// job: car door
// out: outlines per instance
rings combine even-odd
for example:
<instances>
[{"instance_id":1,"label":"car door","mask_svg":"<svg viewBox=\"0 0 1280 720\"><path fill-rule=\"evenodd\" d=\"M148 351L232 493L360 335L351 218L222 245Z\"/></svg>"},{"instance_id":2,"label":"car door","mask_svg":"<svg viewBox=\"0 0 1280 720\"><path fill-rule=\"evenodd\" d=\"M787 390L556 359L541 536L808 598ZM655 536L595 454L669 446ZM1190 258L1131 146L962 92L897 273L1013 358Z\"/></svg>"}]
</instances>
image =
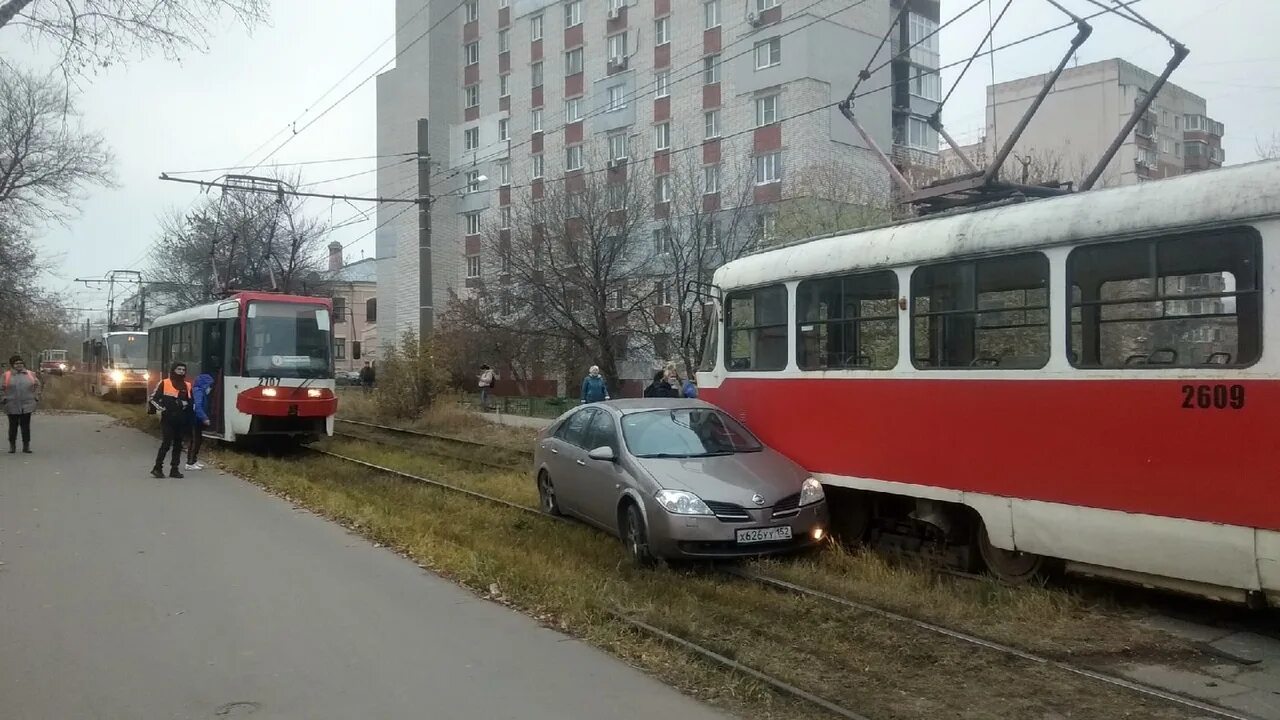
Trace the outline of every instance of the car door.
<instances>
[{"instance_id":1,"label":"car door","mask_svg":"<svg viewBox=\"0 0 1280 720\"><path fill-rule=\"evenodd\" d=\"M594 409L583 408L569 416L546 441L548 451L547 464L556 492L556 496L562 510L574 514L580 514L579 508L582 502L579 491L580 485L578 475L583 466L576 461L586 459L586 453L580 446L586 444L588 427Z\"/></svg>"},{"instance_id":2,"label":"car door","mask_svg":"<svg viewBox=\"0 0 1280 720\"><path fill-rule=\"evenodd\" d=\"M587 427L587 436L580 468L582 507L589 520L603 527L616 531L617 522L616 511L618 497L626 482L626 475L621 464L613 461L591 459L587 454L593 449L604 446L612 449L616 459L620 452L615 419L611 412L596 409Z\"/></svg>"}]
</instances>

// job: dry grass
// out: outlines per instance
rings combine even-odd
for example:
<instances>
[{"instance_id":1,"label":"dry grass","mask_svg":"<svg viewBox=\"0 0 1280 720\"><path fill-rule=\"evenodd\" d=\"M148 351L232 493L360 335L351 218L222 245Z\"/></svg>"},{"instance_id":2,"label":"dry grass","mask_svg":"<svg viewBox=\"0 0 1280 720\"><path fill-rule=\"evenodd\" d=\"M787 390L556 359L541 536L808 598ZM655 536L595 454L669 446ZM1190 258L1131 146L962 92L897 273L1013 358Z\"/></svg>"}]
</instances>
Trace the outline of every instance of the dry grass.
<instances>
[{"instance_id":1,"label":"dry grass","mask_svg":"<svg viewBox=\"0 0 1280 720\"><path fill-rule=\"evenodd\" d=\"M387 416L380 412L372 394L359 389L343 388L339 394L339 417L359 421L379 424L424 432L432 432L491 444L497 446L527 451L536 436L536 430L493 423L477 413L464 408L459 397L451 396L442 396L416 419L408 421Z\"/></svg>"}]
</instances>

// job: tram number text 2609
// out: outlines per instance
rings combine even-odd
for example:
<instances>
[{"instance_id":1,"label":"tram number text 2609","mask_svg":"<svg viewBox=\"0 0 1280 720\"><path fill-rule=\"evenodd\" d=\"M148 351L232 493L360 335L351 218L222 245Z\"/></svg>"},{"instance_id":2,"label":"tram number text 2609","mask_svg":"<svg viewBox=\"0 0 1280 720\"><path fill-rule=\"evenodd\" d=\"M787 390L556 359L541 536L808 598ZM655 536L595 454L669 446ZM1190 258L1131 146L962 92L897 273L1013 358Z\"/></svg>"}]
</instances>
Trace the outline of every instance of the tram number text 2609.
<instances>
[{"instance_id":1,"label":"tram number text 2609","mask_svg":"<svg viewBox=\"0 0 1280 720\"><path fill-rule=\"evenodd\" d=\"M262 376L258 377L258 386L278 386L280 383L280 377Z\"/></svg>"},{"instance_id":2,"label":"tram number text 2609","mask_svg":"<svg viewBox=\"0 0 1280 720\"><path fill-rule=\"evenodd\" d=\"M1243 409L1245 402L1245 388L1241 385L1220 385L1182 385L1183 400L1182 409Z\"/></svg>"}]
</instances>

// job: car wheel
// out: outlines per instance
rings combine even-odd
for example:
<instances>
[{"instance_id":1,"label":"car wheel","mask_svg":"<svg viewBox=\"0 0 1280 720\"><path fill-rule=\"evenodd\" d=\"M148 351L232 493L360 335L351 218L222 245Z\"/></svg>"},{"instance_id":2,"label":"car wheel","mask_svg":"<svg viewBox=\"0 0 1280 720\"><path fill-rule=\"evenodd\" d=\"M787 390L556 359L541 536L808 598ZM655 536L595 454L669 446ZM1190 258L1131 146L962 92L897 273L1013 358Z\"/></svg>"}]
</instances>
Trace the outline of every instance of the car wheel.
<instances>
[{"instance_id":1,"label":"car wheel","mask_svg":"<svg viewBox=\"0 0 1280 720\"><path fill-rule=\"evenodd\" d=\"M657 562L649 548L647 529L639 507L633 503L628 503L624 512L621 535L626 549L634 565L638 567L651 567Z\"/></svg>"},{"instance_id":2,"label":"car wheel","mask_svg":"<svg viewBox=\"0 0 1280 720\"><path fill-rule=\"evenodd\" d=\"M546 513L553 516L560 516L561 513L555 493L554 485L549 474L545 470L539 473L538 480L538 490L541 510Z\"/></svg>"}]
</instances>

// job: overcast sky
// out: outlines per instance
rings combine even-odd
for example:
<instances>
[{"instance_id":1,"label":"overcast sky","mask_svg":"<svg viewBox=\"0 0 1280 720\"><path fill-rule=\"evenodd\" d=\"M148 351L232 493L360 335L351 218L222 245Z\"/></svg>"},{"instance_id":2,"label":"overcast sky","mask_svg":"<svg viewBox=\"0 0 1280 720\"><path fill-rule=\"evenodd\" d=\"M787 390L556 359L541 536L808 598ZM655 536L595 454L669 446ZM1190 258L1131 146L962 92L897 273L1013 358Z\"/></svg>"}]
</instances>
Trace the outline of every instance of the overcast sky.
<instances>
[{"instance_id":1,"label":"overcast sky","mask_svg":"<svg viewBox=\"0 0 1280 720\"><path fill-rule=\"evenodd\" d=\"M181 64L156 58L118 68L82 83L80 103L87 125L104 133L117 157L118 190L95 192L68 228L50 227L40 240L46 253L63 259L49 286L72 293L72 302L85 307L101 306L106 294L71 284L75 277L99 277L110 269L141 268L157 230L157 216L169 210L187 208L199 198L196 186L158 181L159 173L237 165L273 136L272 149L292 132L276 135L297 120L300 127L392 57L393 0L275 0L271 25L250 32L229 23L210 42L210 53L188 55ZM1224 143L1228 165L1255 159L1255 142L1280 129L1280 12L1280 0L1143 0L1133 7L1188 46L1192 53L1173 77L1175 83L1207 98L1209 114L1226 125ZM277 153L274 163L376 155L374 84L371 80ZM1165 40L1110 14L1092 21L1096 31L1077 56L1080 64L1118 56L1158 74L1170 54ZM993 70L984 57L972 67L943 112L946 125L961 141L977 139L984 121L985 88ZM997 54L994 71L997 82L1049 71L1065 49L1072 31L1065 30ZM1061 23L1066 19L1044 0L1016 0L994 37L997 46ZM985 2L941 33L943 64L964 59L988 28L988 8ZM375 169L378 160L306 166L304 180L312 182ZM0 31L0 54L40 68L42 58L8 31ZM327 193L374 195L376 177L371 173L322 185ZM339 222L357 214L353 206L315 199L310 210ZM372 221L341 229L334 237L345 244L371 231ZM349 260L374 254L372 235L348 248ZM969 6L973 0L943 0L944 22ZM314 101L372 52L372 56L322 102ZM1082 15L1098 10L1086 0L1061 0ZM944 92L955 78L955 70L944 74ZM991 12L998 14L1005 0L992 0ZM217 172L187 177L216 178Z\"/></svg>"}]
</instances>

